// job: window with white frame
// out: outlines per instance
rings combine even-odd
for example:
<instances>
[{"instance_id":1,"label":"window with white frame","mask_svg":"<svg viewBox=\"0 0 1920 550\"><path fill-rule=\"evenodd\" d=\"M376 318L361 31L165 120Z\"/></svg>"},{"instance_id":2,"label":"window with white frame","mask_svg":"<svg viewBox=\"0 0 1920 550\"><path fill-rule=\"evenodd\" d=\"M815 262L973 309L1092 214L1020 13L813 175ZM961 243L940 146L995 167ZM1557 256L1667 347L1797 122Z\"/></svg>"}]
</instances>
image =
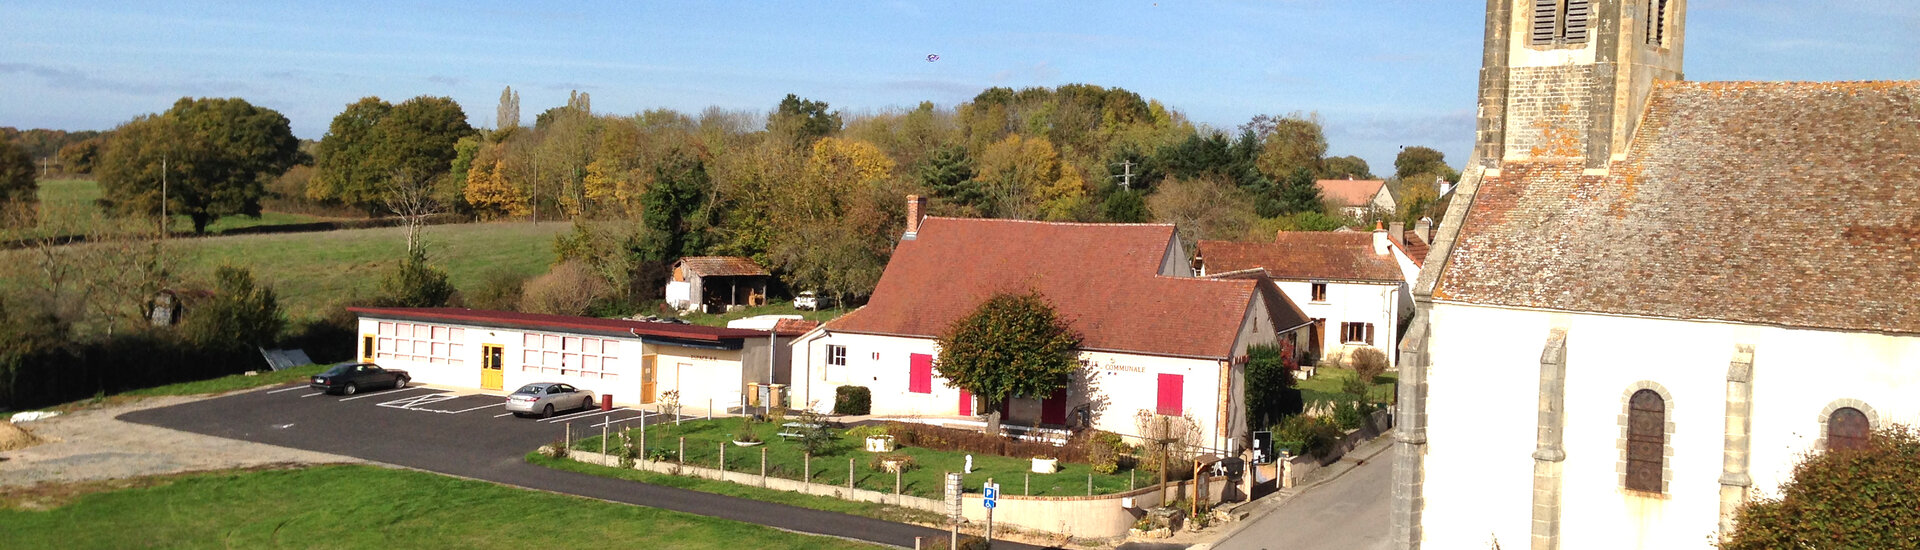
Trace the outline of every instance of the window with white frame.
<instances>
[{"instance_id":1,"label":"window with white frame","mask_svg":"<svg viewBox=\"0 0 1920 550\"><path fill-rule=\"evenodd\" d=\"M524 333L523 338L523 361L521 367L522 372L536 373L594 379L617 379L617 359L619 351L619 341L610 339L554 334Z\"/></svg>"},{"instance_id":2,"label":"window with white frame","mask_svg":"<svg viewBox=\"0 0 1920 550\"><path fill-rule=\"evenodd\" d=\"M827 364L834 366L845 366L847 363L847 347L838 345L827 345Z\"/></svg>"},{"instance_id":3,"label":"window with white frame","mask_svg":"<svg viewBox=\"0 0 1920 550\"><path fill-rule=\"evenodd\" d=\"M457 366L465 365L463 360L465 328L416 323L380 321L377 328L378 337L375 343L374 357L376 361L382 359Z\"/></svg>"}]
</instances>

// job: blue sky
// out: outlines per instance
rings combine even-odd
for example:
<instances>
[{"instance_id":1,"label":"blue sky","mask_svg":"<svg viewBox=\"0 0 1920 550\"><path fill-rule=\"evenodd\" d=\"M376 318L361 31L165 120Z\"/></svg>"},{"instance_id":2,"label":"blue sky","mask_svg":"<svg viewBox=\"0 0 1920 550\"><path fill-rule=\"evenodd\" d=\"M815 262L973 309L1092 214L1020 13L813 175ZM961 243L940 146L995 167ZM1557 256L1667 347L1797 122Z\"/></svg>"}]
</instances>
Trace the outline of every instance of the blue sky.
<instances>
[{"instance_id":1,"label":"blue sky","mask_svg":"<svg viewBox=\"0 0 1920 550\"><path fill-rule=\"evenodd\" d=\"M1458 167L1470 147L1485 2L1480 0L1294 0L1223 3L1175 2L573 2L534 6L501 2L95 2L11 0L0 5L0 126L104 130L139 114L161 111L180 96L240 96L288 115L297 136L317 139L344 105L369 94L395 101L423 94L452 96L464 106L475 126L492 126L498 93L505 84L522 91L523 119L564 101L570 89L590 92L596 112L625 114L664 106L694 113L708 105L765 111L789 92L856 113L911 106L925 99L950 107L991 86L1019 87L1082 83L1124 87L1177 108L1199 123L1230 128L1260 113L1316 112L1326 121L1332 155L1359 154L1382 173L1401 145L1434 145ZM1920 2L1909 0L1691 0L1687 22L1686 73L1691 80L1813 80L1920 79Z\"/></svg>"}]
</instances>

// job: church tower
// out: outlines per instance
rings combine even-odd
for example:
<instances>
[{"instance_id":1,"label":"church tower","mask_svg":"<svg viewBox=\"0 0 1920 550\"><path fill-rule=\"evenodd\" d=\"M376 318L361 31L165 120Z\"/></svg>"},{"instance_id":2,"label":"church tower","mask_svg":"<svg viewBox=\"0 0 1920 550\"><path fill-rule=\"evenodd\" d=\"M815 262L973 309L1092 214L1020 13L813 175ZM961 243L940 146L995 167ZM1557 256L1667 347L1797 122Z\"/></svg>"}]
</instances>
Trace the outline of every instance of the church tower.
<instances>
[{"instance_id":1,"label":"church tower","mask_svg":"<svg viewBox=\"0 0 1920 550\"><path fill-rule=\"evenodd\" d=\"M1655 80L1681 80L1686 0L1488 0L1484 60L1481 74L1475 154L1484 168L1499 168L1503 161L1582 158L1587 169L1604 169L1614 157L1625 154Z\"/></svg>"}]
</instances>

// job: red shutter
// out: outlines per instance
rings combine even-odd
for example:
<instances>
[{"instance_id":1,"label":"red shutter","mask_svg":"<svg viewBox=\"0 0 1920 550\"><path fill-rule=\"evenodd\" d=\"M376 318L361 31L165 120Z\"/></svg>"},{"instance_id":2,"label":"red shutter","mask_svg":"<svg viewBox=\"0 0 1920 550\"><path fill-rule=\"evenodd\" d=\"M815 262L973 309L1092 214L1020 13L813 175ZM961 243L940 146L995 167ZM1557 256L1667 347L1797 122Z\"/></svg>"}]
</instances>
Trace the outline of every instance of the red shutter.
<instances>
[{"instance_id":1,"label":"red shutter","mask_svg":"<svg viewBox=\"0 0 1920 550\"><path fill-rule=\"evenodd\" d=\"M908 386L908 392L926 394L931 393L932 365L932 356L925 354L911 354L910 359L910 368Z\"/></svg>"},{"instance_id":2,"label":"red shutter","mask_svg":"<svg viewBox=\"0 0 1920 550\"><path fill-rule=\"evenodd\" d=\"M1158 392L1156 412L1163 415L1180 415L1183 411L1182 393L1183 389L1183 375L1169 374L1158 374Z\"/></svg>"},{"instance_id":3,"label":"red shutter","mask_svg":"<svg viewBox=\"0 0 1920 550\"><path fill-rule=\"evenodd\" d=\"M973 396L969 391L962 389L959 393L958 415L963 416L973 416Z\"/></svg>"}]
</instances>

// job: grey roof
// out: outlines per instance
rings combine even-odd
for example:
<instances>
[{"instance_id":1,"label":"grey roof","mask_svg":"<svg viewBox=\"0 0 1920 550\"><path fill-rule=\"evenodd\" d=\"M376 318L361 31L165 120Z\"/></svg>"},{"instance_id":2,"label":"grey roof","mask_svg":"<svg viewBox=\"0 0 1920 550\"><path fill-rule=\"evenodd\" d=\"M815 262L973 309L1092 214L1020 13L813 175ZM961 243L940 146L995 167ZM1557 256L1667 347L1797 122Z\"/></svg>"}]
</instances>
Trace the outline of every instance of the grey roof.
<instances>
[{"instance_id":1,"label":"grey roof","mask_svg":"<svg viewBox=\"0 0 1920 550\"><path fill-rule=\"evenodd\" d=\"M1433 294L1436 299L1482 304L1893 333L1920 332L1920 81L1831 83L1669 82L1658 83L1626 158L1612 163L1606 175L1585 175L1578 160L1507 163L1481 183Z\"/></svg>"}]
</instances>

